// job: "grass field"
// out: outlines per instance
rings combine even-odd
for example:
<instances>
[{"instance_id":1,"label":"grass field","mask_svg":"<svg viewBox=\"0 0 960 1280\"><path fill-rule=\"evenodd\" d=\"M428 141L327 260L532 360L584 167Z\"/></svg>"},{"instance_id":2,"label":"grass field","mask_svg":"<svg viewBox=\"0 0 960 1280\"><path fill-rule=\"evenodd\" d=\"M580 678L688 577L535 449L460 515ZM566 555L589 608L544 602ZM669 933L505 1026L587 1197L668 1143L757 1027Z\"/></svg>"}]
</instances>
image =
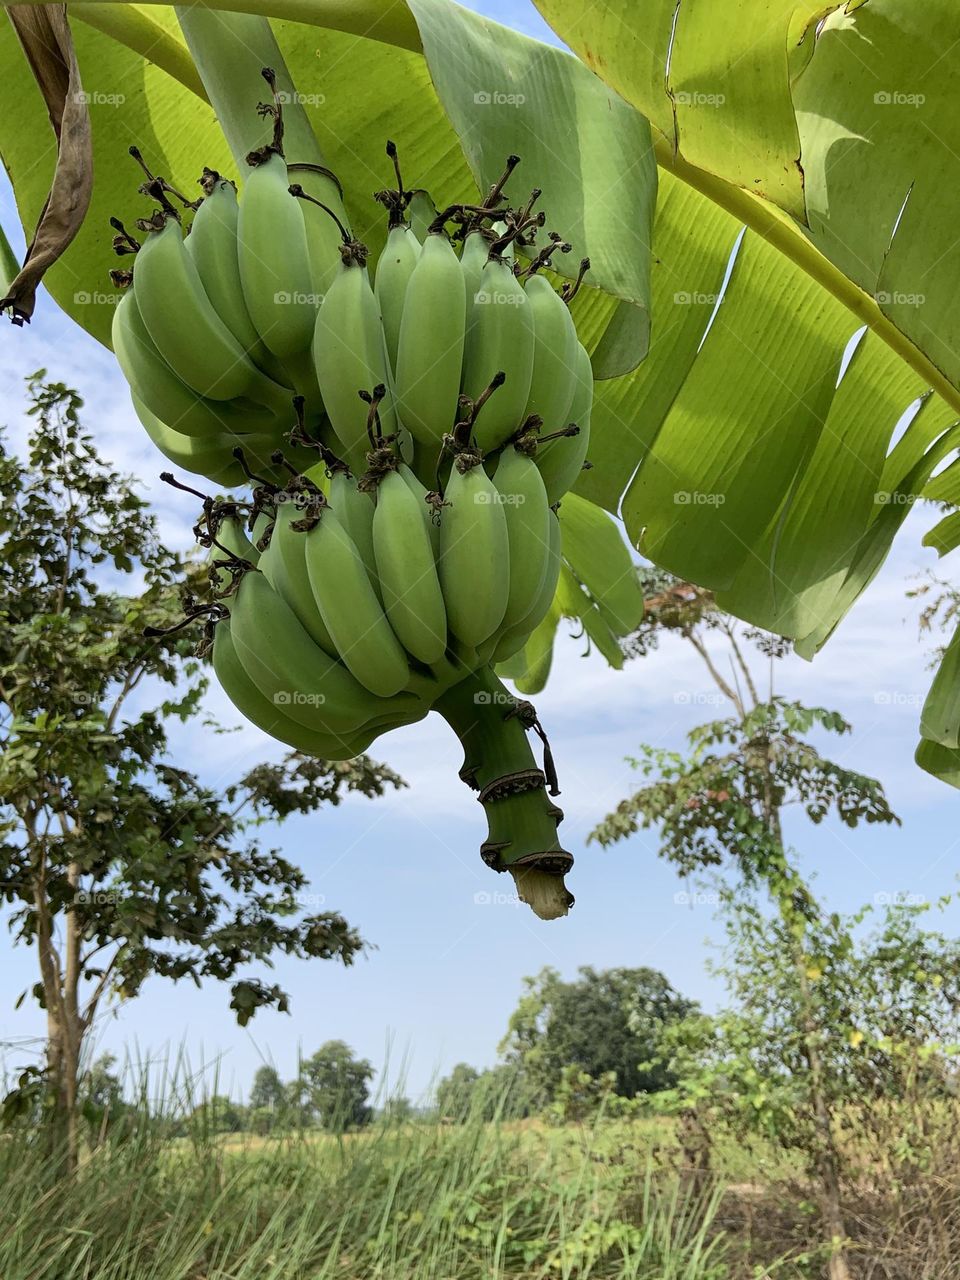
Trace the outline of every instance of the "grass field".
<instances>
[{"instance_id":1,"label":"grass field","mask_svg":"<svg viewBox=\"0 0 960 1280\"><path fill-rule=\"evenodd\" d=\"M76 1180L67 1186L52 1179L34 1135L27 1130L0 1138L0 1277L7 1280L604 1280L804 1280L824 1274L813 1206L794 1170L771 1154L718 1145L713 1154L717 1177L691 1176L669 1120L617 1120L555 1128L539 1122L378 1125L341 1139L308 1133L280 1138L187 1136L172 1138L153 1125L88 1153ZM957 1274L954 1219L960 1220L960 1175L931 1171L915 1184L862 1190L848 1208L861 1239L853 1241L857 1280L953 1280Z\"/></svg>"}]
</instances>

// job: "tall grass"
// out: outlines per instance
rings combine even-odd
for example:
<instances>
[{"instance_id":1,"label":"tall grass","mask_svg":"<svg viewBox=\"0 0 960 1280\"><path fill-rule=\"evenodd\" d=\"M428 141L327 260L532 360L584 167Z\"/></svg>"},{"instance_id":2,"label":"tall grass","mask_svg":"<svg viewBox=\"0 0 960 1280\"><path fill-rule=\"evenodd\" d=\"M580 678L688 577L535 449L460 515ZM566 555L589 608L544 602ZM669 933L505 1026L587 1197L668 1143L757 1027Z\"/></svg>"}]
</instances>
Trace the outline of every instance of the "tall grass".
<instances>
[{"instance_id":1,"label":"tall grass","mask_svg":"<svg viewBox=\"0 0 960 1280\"><path fill-rule=\"evenodd\" d=\"M686 1195L676 1182L600 1151L589 1132L561 1153L548 1134L529 1127L470 1118L461 1126L419 1121L402 1125L381 1124L341 1139L305 1135L225 1145L200 1129L175 1141L157 1120L133 1125L123 1141L109 1141L90 1152L72 1183L52 1182L36 1137L26 1130L0 1136L0 1275L5 1280L487 1280L520 1276L527 1280L723 1280L723 1241L710 1238L716 1197Z\"/></svg>"}]
</instances>

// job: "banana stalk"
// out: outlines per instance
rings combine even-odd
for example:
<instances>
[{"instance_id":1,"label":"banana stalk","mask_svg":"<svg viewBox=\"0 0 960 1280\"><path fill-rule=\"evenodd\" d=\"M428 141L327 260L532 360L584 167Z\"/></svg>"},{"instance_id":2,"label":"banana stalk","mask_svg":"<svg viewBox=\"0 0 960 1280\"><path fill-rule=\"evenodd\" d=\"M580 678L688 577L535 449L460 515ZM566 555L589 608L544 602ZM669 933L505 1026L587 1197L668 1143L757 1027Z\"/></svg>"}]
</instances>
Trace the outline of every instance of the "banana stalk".
<instances>
[{"instance_id":1,"label":"banana stalk","mask_svg":"<svg viewBox=\"0 0 960 1280\"><path fill-rule=\"evenodd\" d=\"M488 819L488 834L481 847L481 857L492 869L513 874L519 896L542 919L554 919L566 914L574 901L562 879L574 860L559 844L557 828L563 814L547 794L547 778L535 760L525 725L533 709L513 697L489 667L483 667L456 684L437 700L434 707L459 737L466 753L459 777L477 792Z\"/></svg>"}]
</instances>

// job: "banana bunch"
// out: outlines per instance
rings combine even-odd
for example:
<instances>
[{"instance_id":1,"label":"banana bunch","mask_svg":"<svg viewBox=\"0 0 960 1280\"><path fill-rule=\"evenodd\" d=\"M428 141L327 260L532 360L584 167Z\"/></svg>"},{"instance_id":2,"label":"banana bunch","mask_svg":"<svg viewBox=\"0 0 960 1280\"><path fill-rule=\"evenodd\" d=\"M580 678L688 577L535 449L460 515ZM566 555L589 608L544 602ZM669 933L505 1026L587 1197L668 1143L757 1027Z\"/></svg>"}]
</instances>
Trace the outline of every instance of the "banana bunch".
<instances>
[{"instance_id":1,"label":"banana bunch","mask_svg":"<svg viewBox=\"0 0 960 1280\"><path fill-rule=\"evenodd\" d=\"M532 708L504 691L492 669L518 653L551 609L561 572L561 539L556 507L581 473L589 443L593 382L589 356L578 338L570 307L590 262L559 293L546 277L554 255L571 250L534 209L539 192L518 208L507 207L504 188L518 160L514 156L480 205L454 205L424 218L424 193L405 191L394 146L388 143L398 185L375 196L390 214L385 244L371 273L366 247L350 232L338 185L329 171L289 162L284 154L282 106L271 71L263 71L275 97L260 113L273 118L273 141L249 155L241 190L212 170L204 170L201 199L192 202L147 169L141 191L156 203L150 217L138 220L142 242L114 218L116 252L133 256L133 269L112 274L126 288L113 318L113 344L138 416L151 439L170 460L228 490L252 485L248 501L205 500L198 534L210 553L211 603L203 607L214 671L231 702L251 723L298 750L335 760L355 757L382 734L438 710L465 745L464 777L486 809L490 828L481 855L496 870L510 870L539 915L563 914L572 901L561 884L572 859L558 845L555 774L546 739ZM535 763L527 738L532 729L544 743L543 769Z\"/></svg>"}]
</instances>

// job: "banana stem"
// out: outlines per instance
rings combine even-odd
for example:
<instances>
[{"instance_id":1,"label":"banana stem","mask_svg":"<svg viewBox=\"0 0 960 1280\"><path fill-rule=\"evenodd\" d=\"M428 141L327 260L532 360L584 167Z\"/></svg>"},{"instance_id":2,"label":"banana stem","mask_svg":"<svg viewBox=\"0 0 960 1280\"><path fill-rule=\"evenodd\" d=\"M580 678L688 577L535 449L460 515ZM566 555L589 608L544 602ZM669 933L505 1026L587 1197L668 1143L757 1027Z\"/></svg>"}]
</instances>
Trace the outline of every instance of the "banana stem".
<instances>
[{"instance_id":1,"label":"banana stem","mask_svg":"<svg viewBox=\"0 0 960 1280\"><path fill-rule=\"evenodd\" d=\"M247 14L219 11L199 5L184 5L175 7L177 18L207 95L222 128L240 176L247 172L246 155L269 141L270 124L258 114L257 107L267 94L260 71L266 66L275 69L278 89L284 96L285 153L288 162L323 166L323 156L267 18Z\"/></svg>"},{"instance_id":2,"label":"banana stem","mask_svg":"<svg viewBox=\"0 0 960 1280\"><path fill-rule=\"evenodd\" d=\"M469 675L441 696L434 705L460 739L465 755L460 778L478 792L488 820L488 835L481 847L481 857L494 871L510 871L516 882L519 896L542 918L551 919L565 914L574 902L562 879L574 860L560 845L557 830L563 814L546 793L544 773L536 763L526 731L516 711L518 703L488 665Z\"/></svg>"}]
</instances>

